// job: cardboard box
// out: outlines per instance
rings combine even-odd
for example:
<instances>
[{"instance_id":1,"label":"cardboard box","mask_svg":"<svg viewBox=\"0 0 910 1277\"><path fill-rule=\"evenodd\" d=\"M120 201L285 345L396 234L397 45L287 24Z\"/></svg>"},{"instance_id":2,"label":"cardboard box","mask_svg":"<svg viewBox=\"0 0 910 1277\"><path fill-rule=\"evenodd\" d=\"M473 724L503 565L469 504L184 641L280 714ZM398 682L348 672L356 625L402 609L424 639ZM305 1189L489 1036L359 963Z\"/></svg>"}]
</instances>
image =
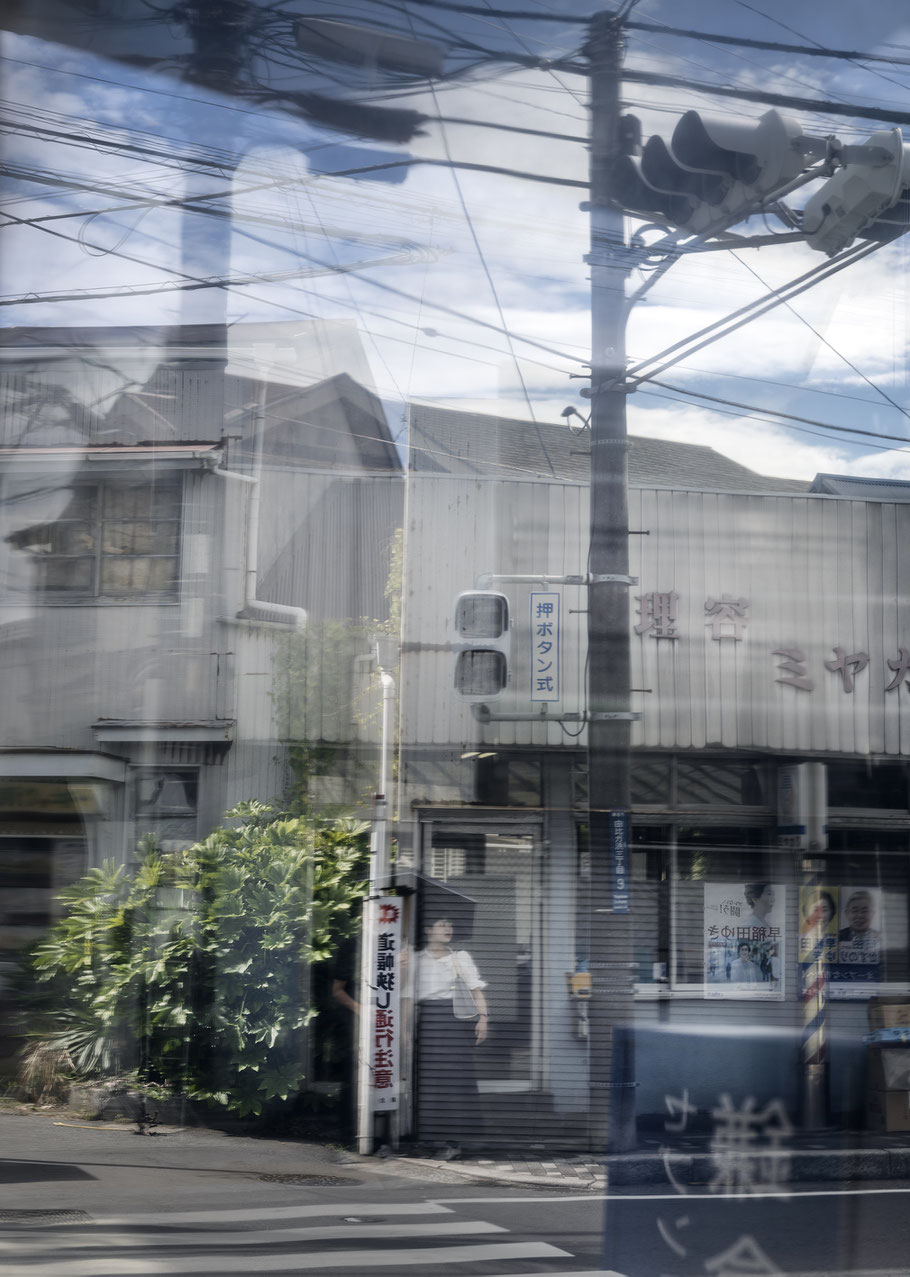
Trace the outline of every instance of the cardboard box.
<instances>
[{"instance_id":1,"label":"cardboard box","mask_svg":"<svg viewBox=\"0 0 910 1277\"><path fill-rule=\"evenodd\" d=\"M880 1047L872 1046L867 1051L868 1083L870 1089L876 1091L901 1091L910 1092L910 1047Z\"/></svg>"},{"instance_id":2,"label":"cardboard box","mask_svg":"<svg viewBox=\"0 0 910 1277\"><path fill-rule=\"evenodd\" d=\"M888 1091L870 1090L868 1094L867 1115L870 1129L888 1132L910 1131L910 1091Z\"/></svg>"},{"instance_id":3,"label":"cardboard box","mask_svg":"<svg viewBox=\"0 0 910 1277\"><path fill-rule=\"evenodd\" d=\"M869 1026L873 1031L884 1028L910 1027L910 1000L904 997L887 998L880 997L870 999L868 1006L868 1014Z\"/></svg>"}]
</instances>

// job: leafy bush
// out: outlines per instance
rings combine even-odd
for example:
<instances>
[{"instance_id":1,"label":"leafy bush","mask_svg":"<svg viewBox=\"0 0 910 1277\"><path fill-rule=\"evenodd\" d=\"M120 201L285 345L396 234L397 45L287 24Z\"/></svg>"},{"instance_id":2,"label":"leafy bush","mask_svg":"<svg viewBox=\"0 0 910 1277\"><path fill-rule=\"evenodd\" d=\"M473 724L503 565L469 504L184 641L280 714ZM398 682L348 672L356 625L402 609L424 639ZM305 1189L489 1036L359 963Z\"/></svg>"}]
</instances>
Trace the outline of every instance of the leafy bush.
<instances>
[{"instance_id":1,"label":"leafy bush","mask_svg":"<svg viewBox=\"0 0 910 1277\"><path fill-rule=\"evenodd\" d=\"M303 998L305 964L324 960L359 926L359 903L365 892L365 823L343 818L321 826L303 817L279 815L260 803L245 803L227 814L239 824L218 830L185 851L163 854L151 838L140 843L140 861L131 872L107 862L61 893L67 911L35 950L33 962L38 978L48 986L51 1029L41 1040L70 1060L77 1076L103 1076L134 1068L143 1084L164 1086L241 1115L259 1114L267 1103L295 1095L303 1079L301 1030L314 1014Z\"/></svg>"}]
</instances>

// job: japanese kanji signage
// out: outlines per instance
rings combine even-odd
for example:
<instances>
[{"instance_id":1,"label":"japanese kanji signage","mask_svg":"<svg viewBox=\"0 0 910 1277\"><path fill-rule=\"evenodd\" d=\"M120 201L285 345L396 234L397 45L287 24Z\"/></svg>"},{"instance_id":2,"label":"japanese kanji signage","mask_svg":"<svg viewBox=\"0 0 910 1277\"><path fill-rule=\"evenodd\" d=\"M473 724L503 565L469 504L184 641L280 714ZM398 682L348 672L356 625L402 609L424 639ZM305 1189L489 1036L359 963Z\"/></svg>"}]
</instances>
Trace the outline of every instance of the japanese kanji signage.
<instances>
[{"instance_id":1,"label":"japanese kanji signage","mask_svg":"<svg viewBox=\"0 0 910 1277\"><path fill-rule=\"evenodd\" d=\"M836 685L843 694L852 694L862 687L863 676L868 677L872 659L869 652L859 645L854 651L837 640L826 644L827 657L817 656L812 662L800 642L781 641L778 646L768 646L768 671L774 682L798 692L812 693L825 677L825 671L836 680ZM752 604L748 598L726 592L704 598L703 604L705 635L722 647L745 643L752 618ZM652 590L636 596L638 620L634 625L634 635L655 640L677 640L695 637L684 631L679 619L681 595L677 590ZM903 685L910 687L910 646L895 645L892 655L885 655L885 693L895 692Z\"/></svg>"},{"instance_id":2,"label":"japanese kanji signage","mask_svg":"<svg viewBox=\"0 0 910 1277\"><path fill-rule=\"evenodd\" d=\"M560 594L556 592L532 592L530 596L531 668L530 700L540 702L557 702L560 698Z\"/></svg>"},{"instance_id":3,"label":"japanese kanji signage","mask_svg":"<svg viewBox=\"0 0 910 1277\"><path fill-rule=\"evenodd\" d=\"M628 913L630 905L629 870L629 814L623 811L614 811L609 814L609 831L612 873L612 913Z\"/></svg>"},{"instance_id":4,"label":"japanese kanji signage","mask_svg":"<svg viewBox=\"0 0 910 1277\"><path fill-rule=\"evenodd\" d=\"M786 888L770 882L704 883L704 976L705 996L712 999L737 998L756 1000L782 1000L784 996L784 974L786 967L786 938L783 920L786 915Z\"/></svg>"},{"instance_id":5,"label":"japanese kanji signage","mask_svg":"<svg viewBox=\"0 0 910 1277\"><path fill-rule=\"evenodd\" d=\"M375 1111L389 1111L398 1107L401 1033L400 1008L401 958L401 898L383 896L369 903L375 909L374 928L375 943L370 960L370 987L372 991L372 1026L369 1062L373 1093L373 1107Z\"/></svg>"}]
</instances>

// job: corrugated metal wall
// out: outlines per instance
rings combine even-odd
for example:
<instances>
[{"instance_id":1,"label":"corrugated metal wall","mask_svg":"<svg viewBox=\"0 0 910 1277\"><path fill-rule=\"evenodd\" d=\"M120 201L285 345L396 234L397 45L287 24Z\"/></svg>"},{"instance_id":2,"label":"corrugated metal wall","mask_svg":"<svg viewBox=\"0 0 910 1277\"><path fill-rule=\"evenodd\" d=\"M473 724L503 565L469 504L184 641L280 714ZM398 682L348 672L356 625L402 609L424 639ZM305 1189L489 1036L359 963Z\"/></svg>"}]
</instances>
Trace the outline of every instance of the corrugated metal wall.
<instances>
[{"instance_id":1,"label":"corrugated metal wall","mask_svg":"<svg viewBox=\"0 0 910 1277\"><path fill-rule=\"evenodd\" d=\"M633 727L633 744L653 748L739 748L795 752L900 755L910 749L910 702L907 687L886 692L900 648L910 649L910 506L815 496L734 495L651 488L630 493L630 528L650 534L630 537L631 570L641 581L630 593L630 629L640 623L637 595L676 593L678 639L657 638L647 631L632 637L632 686L651 690L632 699L643 720ZM438 744L476 742L558 746L566 741L557 725L497 723L481 728L453 690L452 618L455 600L483 572L569 574L585 571L588 489L568 483L410 476L408 496L404 647L403 740ZM560 585L563 615L562 702L562 711L583 709L584 619L570 610L587 606L583 589ZM492 710L529 710L528 586L504 585L513 607L511 685ZM740 641L728 625L715 640L707 603L745 600ZM849 693L840 672L826 669L837 649L870 658ZM801 650L810 691L780 682L784 648Z\"/></svg>"}]
</instances>

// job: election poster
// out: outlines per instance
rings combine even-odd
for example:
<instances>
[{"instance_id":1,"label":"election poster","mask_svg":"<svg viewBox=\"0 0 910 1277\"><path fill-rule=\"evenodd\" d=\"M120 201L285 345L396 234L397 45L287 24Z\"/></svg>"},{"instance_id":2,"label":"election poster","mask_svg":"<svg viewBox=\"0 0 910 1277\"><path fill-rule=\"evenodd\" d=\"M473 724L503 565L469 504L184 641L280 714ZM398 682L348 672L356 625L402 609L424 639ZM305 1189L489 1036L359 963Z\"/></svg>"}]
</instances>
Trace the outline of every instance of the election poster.
<instances>
[{"instance_id":1,"label":"election poster","mask_svg":"<svg viewBox=\"0 0 910 1277\"><path fill-rule=\"evenodd\" d=\"M820 958L827 980L829 997L836 999L870 996L882 978L884 940L882 928L883 906L881 889L875 886L831 884L800 887L799 900L800 929L798 957L801 968Z\"/></svg>"}]
</instances>

